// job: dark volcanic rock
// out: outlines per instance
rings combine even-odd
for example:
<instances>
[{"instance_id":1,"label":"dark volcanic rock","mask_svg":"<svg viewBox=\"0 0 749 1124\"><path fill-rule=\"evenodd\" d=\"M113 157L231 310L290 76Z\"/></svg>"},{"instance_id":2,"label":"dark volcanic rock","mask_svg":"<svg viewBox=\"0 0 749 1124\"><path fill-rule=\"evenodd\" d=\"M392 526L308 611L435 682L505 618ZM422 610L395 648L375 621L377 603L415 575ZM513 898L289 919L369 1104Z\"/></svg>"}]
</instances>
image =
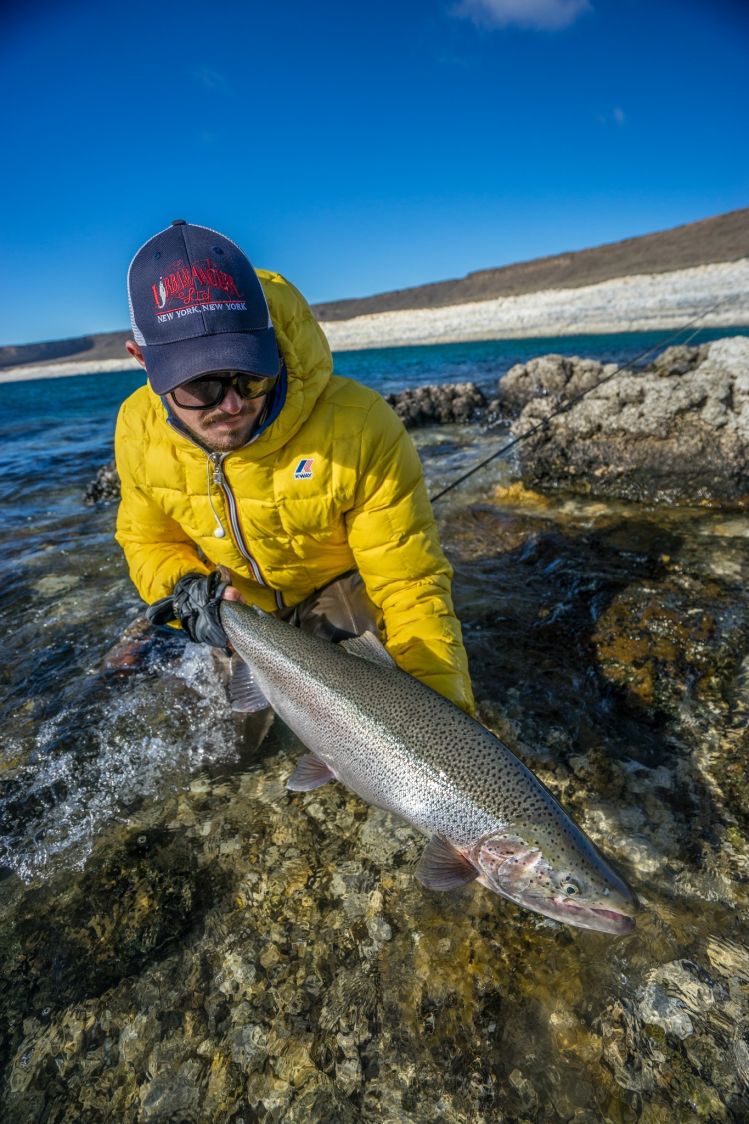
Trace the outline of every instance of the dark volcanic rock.
<instances>
[{"instance_id":1,"label":"dark volcanic rock","mask_svg":"<svg viewBox=\"0 0 749 1124\"><path fill-rule=\"evenodd\" d=\"M464 423L474 420L486 408L486 400L480 389L473 383L462 383L434 386L423 386L387 396L387 400L407 428L414 428L419 426L459 422Z\"/></svg>"},{"instance_id":2,"label":"dark volcanic rock","mask_svg":"<svg viewBox=\"0 0 749 1124\"><path fill-rule=\"evenodd\" d=\"M119 500L120 496L120 482L115 463L113 461L99 468L96 476L87 487L83 502L90 506L98 503Z\"/></svg>"},{"instance_id":3,"label":"dark volcanic rock","mask_svg":"<svg viewBox=\"0 0 749 1124\"><path fill-rule=\"evenodd\" d=\"M670 348L643 372L621 372L557 417L551 417L565 398L593 385L608 372L598 364L550 356L511 370L506 394L520 405L528 392L533 394L512 427L515 437L546 421L543 428L517 448L523 483L538 490L562 490L604 497L651 502L721 502L743 505L749 497L749 339L734 336L697 348Z\"/></svg>"}]
</instances>

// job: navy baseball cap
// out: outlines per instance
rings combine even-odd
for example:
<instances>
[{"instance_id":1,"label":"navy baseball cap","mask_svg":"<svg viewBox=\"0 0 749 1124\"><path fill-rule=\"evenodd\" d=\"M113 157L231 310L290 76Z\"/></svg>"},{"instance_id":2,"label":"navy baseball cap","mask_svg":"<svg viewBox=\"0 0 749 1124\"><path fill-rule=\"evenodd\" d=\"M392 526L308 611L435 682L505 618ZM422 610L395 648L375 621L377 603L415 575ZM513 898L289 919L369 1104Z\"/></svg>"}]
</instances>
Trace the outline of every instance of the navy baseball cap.
<instances>
[{"instance_id":1,"label":"navy baseball cap","mask_svg":"<svg viewBox=\"0 0 749 1124\"><path fill-rule=\"evenodd\" d=\"M156 394L164 395L190 379L212 372L230 370L265 376L277 375L281 363L277 342L263 288L249 260L235 243L216 231L178 219L143 245L134 256L128 271L128 295L133 336L142 350L150 383Z\"/></svg>"}]
</instances>

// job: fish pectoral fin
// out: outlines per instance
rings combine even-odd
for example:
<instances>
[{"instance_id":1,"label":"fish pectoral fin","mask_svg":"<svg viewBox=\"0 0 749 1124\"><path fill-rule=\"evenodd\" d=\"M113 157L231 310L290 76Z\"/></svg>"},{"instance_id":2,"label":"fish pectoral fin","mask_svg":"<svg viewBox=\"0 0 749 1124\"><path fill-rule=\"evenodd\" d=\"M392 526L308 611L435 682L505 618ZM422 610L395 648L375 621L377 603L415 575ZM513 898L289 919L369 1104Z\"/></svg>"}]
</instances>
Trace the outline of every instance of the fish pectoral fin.
<instances>
[{"instance_id":1,"label":"fish pectoral fin","mask_svg":"<svg viewBox=\"0 0 749 1124\"><path fill-rule=\"evenodd\" d=\"M287 782L287 789L294 791L310 791L335 779L335 775L326 764L313 754L308 754L302 757L293 773Z\"/></svg>"},{"instance_id":2,"label":"fish pectoral fin","mask_svg":"<svg viewBox=\"0 0 749 1124\"><path fill-rule=\"evenodd\" d=\"M271 705L256 682L251 668L238 656L234 654L231 660L231 671L229 687L230 698L233 712L251 714L267 708Z\"/></svg>"},{"instance_id":3,"label":"fish pectoral fin","mask_svg":"<svg viewBox=\"0 0 749 1124\"><path fill-rule=\"evenodd\" d=\"M344 648L348 653L367 660L393 668L397 666L391 655L387 651L378 637L371 631L366 631L360 635L340 642L340 646Z\"/></svg>"},{"instance_id":4,"label":"fish pectoral fin","mask_svg":"<svg viewBox=\"0 0 749 1124\"><path fill-rule=\"evenodd\" d=\"M448 890L457 888L477 878L479 873L475 866L467 859L448 841L442 837L435 835L429 840L415 869L415 876L425 887L436 890Z\"/></svg>"}]
</instances>

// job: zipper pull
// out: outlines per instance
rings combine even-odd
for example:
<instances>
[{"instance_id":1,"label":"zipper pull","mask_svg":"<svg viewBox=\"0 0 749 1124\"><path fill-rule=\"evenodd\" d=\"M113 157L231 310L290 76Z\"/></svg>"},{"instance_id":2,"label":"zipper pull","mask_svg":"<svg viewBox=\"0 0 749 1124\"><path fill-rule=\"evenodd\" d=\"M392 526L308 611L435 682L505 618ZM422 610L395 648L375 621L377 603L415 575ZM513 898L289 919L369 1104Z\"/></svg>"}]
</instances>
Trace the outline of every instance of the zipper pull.
<instances>
[{"instance_id":1,"label":"zipper pull","mask_svg":"<svg viewBox=\"0 0 749 1124\"><path fill-rule=\"evenodd\" d=\"M223 455L219 453L213 453L208 456L213 466L213 483L218 486L223 486L223 474L222 469Z\"/></svg>"}]
</instances>

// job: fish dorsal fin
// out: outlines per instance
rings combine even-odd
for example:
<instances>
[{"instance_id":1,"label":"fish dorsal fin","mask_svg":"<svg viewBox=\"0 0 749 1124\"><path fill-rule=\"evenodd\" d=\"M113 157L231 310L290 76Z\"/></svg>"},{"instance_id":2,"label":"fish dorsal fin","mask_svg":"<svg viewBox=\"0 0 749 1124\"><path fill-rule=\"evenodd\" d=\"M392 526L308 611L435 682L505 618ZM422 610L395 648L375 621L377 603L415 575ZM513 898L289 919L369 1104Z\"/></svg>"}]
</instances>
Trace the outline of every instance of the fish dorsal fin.
<instances>
[{"instance_id":1,"label":"fish dorsal fin","mask_svg":"<svg viewBox=\"0 0 749 1124\"><path fill-rule=\"evenodd\" d=\"M232 658L229 691L233 713L254 713L269 707L269 703L256 681L250 667L235 654Z\"/></svg>"},{"instance_id":2,"label":"fish dorsal fin","mask_svg":"<svg viewBox=\"0 0 749 1124\"><path fill-rule=\"evenodd\" d=\"M427 888L438 890L448 890L457 888L477 878L480 873L471 862L467 859L448 841L442 837L434 835L426 846L415 869L416 878Z\"/></svg>"},{"instance_id":3,"label":"fish dorsal fin","mask_svg":"<svg viewBox=\"0 0 749 1124\"><path fill-rule=\"evenodd\" d=\"M387 651L377 636L371 631L367 631L358 636L341 641L340 646L344 648L348 653L375 663L393 668L397 666L391 655Z\"/></svg>"},{"instance_id":4,"label":"fish dorsal fin","mask_svg":"<svg viewBox=\"0 0 749 1124\"><path fill-rule=\"evenodd\" d=\"M298 763L293 773L287 782L287 789L294 791L310 791L335 779L335 775L327 765L313 754L305 754Z\"/></svg>"}]
</instances>

